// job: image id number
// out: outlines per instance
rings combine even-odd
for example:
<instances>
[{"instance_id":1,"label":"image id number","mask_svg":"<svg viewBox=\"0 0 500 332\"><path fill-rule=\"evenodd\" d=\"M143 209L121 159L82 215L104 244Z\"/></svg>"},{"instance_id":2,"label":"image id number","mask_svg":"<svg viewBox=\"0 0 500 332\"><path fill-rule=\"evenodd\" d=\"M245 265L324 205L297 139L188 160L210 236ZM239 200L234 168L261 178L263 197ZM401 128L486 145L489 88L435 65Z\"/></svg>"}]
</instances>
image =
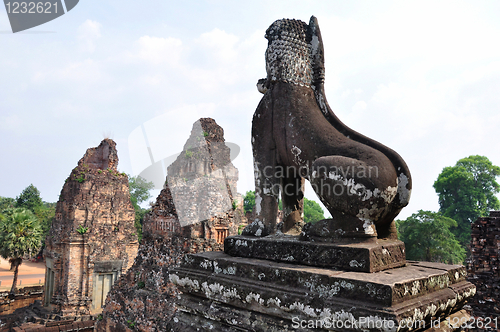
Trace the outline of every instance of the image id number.
<instances>
[{"instance_id":1,"label":"image id number","mask_svg":"<svg viewBox=\"0 0 500 332\"><path fill-rule=\"evenodd\" d=\"M489 330L487 329L498 329L498 317L494 318L486 317L485 318L481 317L470 317L470 319L462 318L455 317L451 319L448 316L448 324L455 329L462 328L470 328L474 329L476 328Z\"/></svg>"},{"instance_id":2,"label":"image id number","mask_svg":"<svg viewBox=\"0 0 500 332\"><path fill-rule=\"evenodd\" d=\"M24 13L34 14L38 13L39 14L45 13L48 14L57 13L58 8L57 7L57 2L53 3L47 2L7 2L6 5L8 14L19 14L17 13L26 14Z\"/></svg>"}]
</instances>

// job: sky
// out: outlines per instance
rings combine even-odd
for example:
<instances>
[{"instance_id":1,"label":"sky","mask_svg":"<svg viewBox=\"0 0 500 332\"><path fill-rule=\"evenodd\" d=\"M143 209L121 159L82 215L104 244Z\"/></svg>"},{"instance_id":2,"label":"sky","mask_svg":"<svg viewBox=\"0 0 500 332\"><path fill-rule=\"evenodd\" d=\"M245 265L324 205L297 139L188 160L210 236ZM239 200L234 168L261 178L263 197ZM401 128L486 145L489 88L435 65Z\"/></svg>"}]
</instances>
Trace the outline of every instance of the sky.
<instances>
[{"instance_id":1,"label":"sky","mask_svg":"<svg viewBox=\"0 0 500 332\"><path fill-rule=\"evenodd\" d=\"M211 117L224 128L226 141L240 146L240 154L232 161L239 170L238 192L254 190L251 139L252 116L262 96L256 89L257 80L266 77L264 55L267 43L263 33L276 19L293 18L308 22L311 14L318 18L325 49L325 82L326 96L334 113L349 127L388 146L399 153L409 166L413 180L413 190L410 203L397 218L405 218L421 209L435 211L439 209L437 196L432 186L442 169L469 155L485 155L496 165L500 165L500 150L496 141L500 124L500 1L323 1L315 0L253 1L178 1L82 0L70 12L50 22L19 33L12 33L6 11L0 8L0 196L17 197L28 184L35 184L45 201L56 202L67 177L88 148L97 146L102 139L110 137L117 142L120 171L136 175L152 163L144 146L150 146L155 162L181 152L195 121L202 117ZM305 197L316 199L310 187Z\"/></svg>"}]
</instances>

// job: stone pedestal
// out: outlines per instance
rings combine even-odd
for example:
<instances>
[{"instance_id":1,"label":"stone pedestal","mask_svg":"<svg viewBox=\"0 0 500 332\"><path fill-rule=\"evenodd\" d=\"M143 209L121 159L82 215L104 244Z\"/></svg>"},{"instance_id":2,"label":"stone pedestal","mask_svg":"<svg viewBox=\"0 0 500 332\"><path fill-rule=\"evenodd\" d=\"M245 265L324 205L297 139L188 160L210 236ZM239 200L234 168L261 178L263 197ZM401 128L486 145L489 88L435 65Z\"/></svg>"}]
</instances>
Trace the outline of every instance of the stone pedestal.
<instances>
[{"instance_id":1,"label":"stone pedestal","mask_svg":"<svg viewBox=\"0 0 500 332\"><path fill-rule=\"evenodd\" d=\"M374 239L366 241L334 243L328 242L322 242L300 241L297 236L290 236L283 235L279 236L256 237L250 236L233 236L226 239L224 245L224 252L232 256L254 258L305 265L364 272L376 272L392 268L404 266L406 262L404 253L405 247L403 242L398 240L382 240Z\"/></svg>"},{"instance_id":2,"label":"stone pedestal","mask_svg":"<svg viewBox=\"0 0 500 332\"><path fill-rule=\"evenodd\" d=\"M339 270L232 256L219 252L209 252L193 255L186 255L183 265L171 271L170 279L183 292L177 304L178 311L170 325L172 331L345 331L390 331L423 330L441 327L432 331L452 331L445 321L451 314L461 318L467 314L459 311L467 299L474 295L475 287L465 280L466 272L463 266L424 262L409 262L403 267L372 273ZM411 329L406 326L417 327Z\"/></svg>"}]
</instances>

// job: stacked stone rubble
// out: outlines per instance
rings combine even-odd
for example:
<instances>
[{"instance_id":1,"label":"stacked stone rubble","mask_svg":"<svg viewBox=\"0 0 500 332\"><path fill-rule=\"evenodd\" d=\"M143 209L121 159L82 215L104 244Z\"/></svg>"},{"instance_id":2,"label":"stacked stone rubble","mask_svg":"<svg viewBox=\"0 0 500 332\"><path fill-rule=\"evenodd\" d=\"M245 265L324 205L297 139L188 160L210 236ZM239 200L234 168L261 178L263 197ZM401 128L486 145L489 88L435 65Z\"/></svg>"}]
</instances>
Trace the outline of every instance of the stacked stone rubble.
<instances>
[{"instance_id":1,"label":"stacked stone rubble","mask_svg":"<svg viewBox=\"0 0 500 332\"><path fill-rule=\"evenodd\" d=\"M100 313L107 291L113 282L131 266L136 255L138 246L136 231L134 226L135 214L130 198L127 175L117 171L118 158L115 142L105 138L98 147L89 149L73 170L64 185L57 203L55 217L46 240L45 256L47 269L46 270L44 304L64 316L74 316Z\"/></svg>"},{"instance_id":2,"label":"stacked stone rubble","mask_svg":"<svg viewBox=\"0 0 500 332\"><path fill-rule=\"evenodd\" d=\"M471 258L468 264L468 280L476 286L477 290L476 294L469 302L473 310L473 314L477 317L500 317L500 218L500 211L491 211L489 217L478 218L472 225L471 240Z\"/></svg>"},{"instance_id":3,"label":"stacked stone rubble","mask_svg":"<svg viewBox=\"0 0 500 332\"><path fill-rule=\"evenodd\" d=\"M185 253L186 240L180 235L181 231L172 200L169 188L165 187L161 192L151 212L144 218L143 237L134 264L127 274L118 281L108 296L103 313L103 319L98 325L98 331L126 331L133 328L143 331L167 331L166 324L175 311L174 302L178 294L177 288L169 282L169 268L179 264ZM169 230L157 230L155 223L165 225L170 222Z\"/></svg>"}]
</instances>

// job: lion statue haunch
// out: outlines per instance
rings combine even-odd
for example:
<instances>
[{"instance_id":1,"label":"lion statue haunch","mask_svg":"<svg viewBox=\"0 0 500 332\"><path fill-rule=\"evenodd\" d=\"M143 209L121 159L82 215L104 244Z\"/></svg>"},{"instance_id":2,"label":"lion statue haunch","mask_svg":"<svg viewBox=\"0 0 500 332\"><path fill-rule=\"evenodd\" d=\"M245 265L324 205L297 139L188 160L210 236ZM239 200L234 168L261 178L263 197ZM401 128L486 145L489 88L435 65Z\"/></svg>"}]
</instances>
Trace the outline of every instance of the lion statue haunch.
<instances>
[{"instance_id":1,"label":"lion statue haunch","mask_svg":"<svg viewBox=\"0 0 500 332\"><path fill-rule=\"evenodd\" d=\"M301 234L302 239L331 241L346 238L383 238L398 239L393 220L403 207L408 204L411 191L411 177L407 165L395 151L345 126L330 109L324 94L324 50L317 20L313 15L308 25L303 21L286 19L276 21L265 31L268 42L266 53L266 64L267 78L259 80L257 87L264 95L254 114L252 128L252 138L256 192L255 221L244 229L243 235L265 236L279 232L295 235ZM332 215L332 219L326 219L303 227L302 217L303 213L304 179L308 179L318 196ZM281 192L283 207L283 223L276 226L279 193Z\"/></svg>"}]
</instances>

